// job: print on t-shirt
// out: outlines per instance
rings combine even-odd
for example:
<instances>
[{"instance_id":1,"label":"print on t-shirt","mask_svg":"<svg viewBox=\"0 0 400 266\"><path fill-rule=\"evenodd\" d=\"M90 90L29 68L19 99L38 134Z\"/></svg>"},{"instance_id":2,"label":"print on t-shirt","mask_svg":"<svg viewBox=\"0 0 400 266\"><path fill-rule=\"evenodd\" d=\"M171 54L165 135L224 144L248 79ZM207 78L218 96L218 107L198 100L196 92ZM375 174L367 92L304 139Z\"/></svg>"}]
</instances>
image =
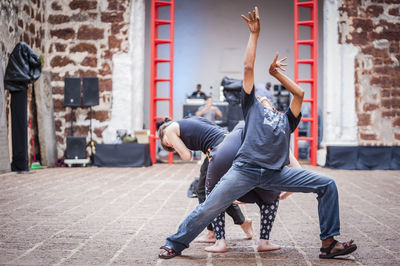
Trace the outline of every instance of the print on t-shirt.
<instances>
[{"instance_id":1,"label":"print on t-shirt","mask_svg":"<svg viewBox=\"0 0 400 266\"><path fill-rule=\"evenodd\" d=\"M280 133L281 132L284 134L286 134L284 127L285 126L284 119L284 114L274 111L268 108L264 108L264 120L263 124L270 126L273 128L273 132L275 135Z\"/></svg>"}]
</instances>

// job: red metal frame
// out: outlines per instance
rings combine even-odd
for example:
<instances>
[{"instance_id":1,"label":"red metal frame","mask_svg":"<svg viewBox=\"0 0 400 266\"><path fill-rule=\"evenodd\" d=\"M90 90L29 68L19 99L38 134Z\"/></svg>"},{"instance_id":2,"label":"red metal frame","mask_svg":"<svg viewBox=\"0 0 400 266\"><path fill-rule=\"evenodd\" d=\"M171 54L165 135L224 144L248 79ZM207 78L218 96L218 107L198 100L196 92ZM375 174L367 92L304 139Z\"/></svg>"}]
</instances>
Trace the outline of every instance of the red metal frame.
<instances>
[{"instance_id":1,"label":"red metal frame","mask_svg":"<svg viewBox=\"0 0 400 266\"><path fill-rule=\"evenodd\" d=\"M318 0L312 0L304 2L305 1L294 0L294 77L296 83L309 83L311 86L311 97L303 100L305 102L309 102L311 105L311 110L310 117L302 118L300 121L310 123L310 133L308 137L298 137L298 128L294 133L294 154L297 159L298 157L298 140L310 141L310 165L317 165L318 126L317 96L318 66ZM298 79L299 64L309 64L311 67L311 77L308 79ZM299 59L299 45L306 45L310 47L311 51L311 59ZM299 20L299 7L310 8L311 15L310 20L304 21ZM299 40L299 27L302 26L310 27L310 40Z\"/></svg>"},{"instance_id":2,"label":"red metal frame","mask_svg":"<svg viewBox=\"0 0 400 266\"><path fill-rule=\"evenodd\" d=\"M173 119L173 56L174 46L173 48L174 40L174 12L175 0L165 1L151 0L151 17L150 26L151 30L150 43L150 117L150 138L149 142L151 159L154 164L156 161L156 152L157 128L156 124L158 120L162 120L163 118L157 116L157 101L169 101L169 117ZM159 78L157 74L157 63L169 63L170 65L169 78ZM160 82L169 82L169 97L165 98L157 97L157 84ZM169 52L169 58L158 58L157 53L157 45L169 44L170 47ZM158 25L169 25L170 30L169 39L158 39ZM158 18L159 7L164 7L166 6L170 8L170 16L169 20L162 20ZM169 163L173 163L173 153L169 153Z\"/></svg>"},{"instance_id":3,"label":"red metal frame","mask_svg":"<svg viewBox=\"0 0 400 266\"><path fill-rule=\"evenodd\" d=\"M169 116L173 119L173 61L174 27L174 12L175 0L165 1L155 0L151 0L151 18L150 25L151 29L150 50L151 55L150 62L150 154L152 162L156 163L156 140L158 139L156 129L156 124L157 120L162 120L162 117L157 117L157 101L169 101ZM311 97L303 101L311 103L311 110L310 117L301 119L302 122L310 123L310 135L307 137L298 137L298 128L294 133L294 154L298 159L298 140L310 141L310 163L316 166L316 157L318 141L318 120L317 101L318 59L318 0L312 0L306 1L294 0L294 77L296 83L309 83L311 86ZM161 78L157 77L157 63L170 63L170 78ZM157 97L157 82L169 82L169 97L165 98ZM309 64L311 67L311 77L307 79L298 79L299 68L299 64ZM170 58L157 58L157 45L170 44ZM158 39L158 25L170 25L170 39ZM170 6L170 20L162 20L158 19L158 8L162 6ZM299 45L305 45L310 46L311 52L311 59L299 59ZM302 21L299 20L299 7L310 8L311 12L310 20ZM309 27L311 32L309 40L299 40L299 26ZM169 163L173 162L173 154L169 153Z\"/></svg>"}]
</instances>

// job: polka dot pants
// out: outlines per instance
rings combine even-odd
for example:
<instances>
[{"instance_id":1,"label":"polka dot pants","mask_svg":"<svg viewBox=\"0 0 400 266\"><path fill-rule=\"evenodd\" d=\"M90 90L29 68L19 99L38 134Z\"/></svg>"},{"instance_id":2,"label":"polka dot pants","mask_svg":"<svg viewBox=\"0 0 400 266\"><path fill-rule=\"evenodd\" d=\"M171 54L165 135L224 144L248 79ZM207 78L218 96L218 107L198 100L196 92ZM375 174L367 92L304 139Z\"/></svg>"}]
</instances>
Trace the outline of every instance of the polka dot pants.
<instances>
[{"instance_id":1,"label":"polka dot pants","mask_svg":"<svg viewBox=\"0 0 400 266\"><path fill-rule=\"evenodd\" d=\"M273 224L275 219L279 204L279 197L271 204L265 204L265 203L260 206L260 239L269 239ZM215 235L217 240L225 239L225 212L223 212L214 219L212 223L214 230Z\"/></svg>"},{"instance_id":2,"label":"polka dot pants","mask_svg":"<svg viewBox=\"0 0 400 266\"><path fill-rule=\"evenodd\" d=\"M265 204L265 203L260 206L260 239L264 239L268 240L269 239L272 228L276 215L279 204L279 198L278 198L271 204Z\"/></svg>"},{"instance_id":3,"label":"polka dot pants","mask_svg":"<svg viewBox=\"0 0 400 266\"><path fill-rule=\"evenodd\" d=\"M214 231L215 236L217 240L224 239L225 239L225 212L223 212L215 218L212 222L212 224Z\"/></svg>"}]
</instances>

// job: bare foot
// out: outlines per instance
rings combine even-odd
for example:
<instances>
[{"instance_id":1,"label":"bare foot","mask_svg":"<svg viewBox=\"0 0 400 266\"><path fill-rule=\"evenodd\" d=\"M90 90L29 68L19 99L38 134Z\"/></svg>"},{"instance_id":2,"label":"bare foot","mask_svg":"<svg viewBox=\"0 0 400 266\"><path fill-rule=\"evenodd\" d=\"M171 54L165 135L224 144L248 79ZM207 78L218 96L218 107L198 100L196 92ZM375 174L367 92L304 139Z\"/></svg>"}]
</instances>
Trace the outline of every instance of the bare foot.
<instances>
[{"instance_id":1,"label":"bare foot","mask_svg":"<svg viewBox=\"0 0 400 266\"><path fill-rule=\"evenodd\" d=\"M281 247L278 245L272 243L268 240L264 239L260 239L259 242L257 250L260 252L267 251L279 250Z\"/></svg>"},{"instance_id":2,"label":"bare foot","mask_svg":"<svg viewBox=\"0 0 400 266\"><path fill-rule=\"evenodd\" d=\"M205 248L205 251L210 252L219 253L223 253L227 251L227 249L225 239L219 239L221 240L216 240L215 244L211 246Z\"/></svg>"},{"instance_id":3,"label":"bare foot","mask_svg":"<svg viewBox=\"0 0 400 266\"><path fill-rule=\"evenodd\" d=\"M195 240L195 242L206 243L215 243L216 241L215 235L213 231L211 231L207 230L207 233L204 235Z\"/></svg>"},{"instance_id":4,"label":"bare foot","mask_svg":"<svg viewBox=\"0 0 400 266\"><path fill-rule=\"evenodd\" d=\"M246 239L252 239L254 236L254 232L252 226L252 220L248 219L246 219L243 224L240 225L242 229L246 235Z\"/></svg>"}]
</instances>

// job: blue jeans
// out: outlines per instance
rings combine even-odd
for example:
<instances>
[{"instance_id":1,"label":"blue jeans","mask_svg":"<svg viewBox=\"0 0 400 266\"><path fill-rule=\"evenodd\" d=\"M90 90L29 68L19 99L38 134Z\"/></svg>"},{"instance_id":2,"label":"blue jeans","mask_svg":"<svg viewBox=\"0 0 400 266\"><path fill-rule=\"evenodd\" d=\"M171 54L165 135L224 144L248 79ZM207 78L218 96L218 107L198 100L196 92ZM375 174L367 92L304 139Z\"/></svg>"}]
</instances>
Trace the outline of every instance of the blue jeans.
<instances>
[{"instance_id":1,"label":"blue jeans","mask_svg":"<svg viewBox=\"0 0 400 266\"><path fill-rule=\"evenodd\" d=\"M281 170L271 170L240 162L235 162L230 169L221 179L204 202L196 207L196 208L180 225L177 233L170 236L166 239L166 244L172 247L174 250L179 252L189 247L190 242L195 239L210 222L219 214L223 211L235 200L257 187L268 190L311 193L312 192L317 194L320 229L320 239L323 240L333 236L339 235L340 225L338 195L337 188L334 180L328 177L303 169L285 167Z\"/></svg>"}]
</instances>

